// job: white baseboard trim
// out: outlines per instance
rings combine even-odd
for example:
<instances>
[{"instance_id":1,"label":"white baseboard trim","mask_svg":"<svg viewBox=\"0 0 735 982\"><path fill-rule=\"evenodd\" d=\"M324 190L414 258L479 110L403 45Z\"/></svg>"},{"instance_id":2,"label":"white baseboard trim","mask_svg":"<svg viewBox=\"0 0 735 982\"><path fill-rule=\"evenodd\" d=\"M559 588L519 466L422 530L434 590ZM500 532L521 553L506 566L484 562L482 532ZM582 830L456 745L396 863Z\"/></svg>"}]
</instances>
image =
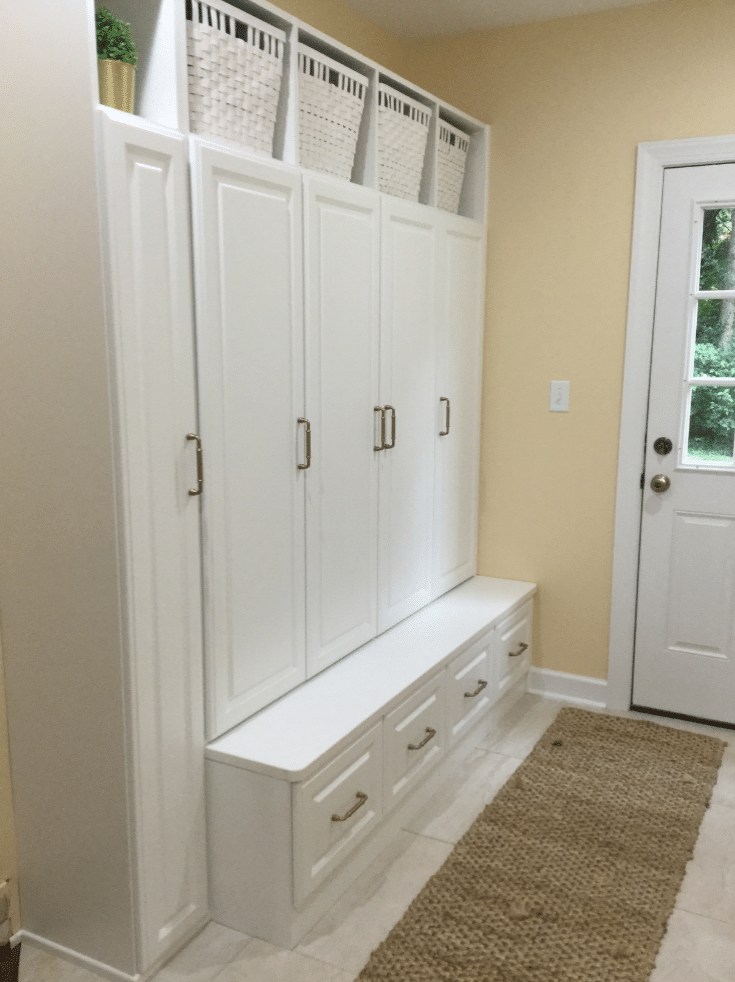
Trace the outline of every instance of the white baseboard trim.
<instances>
[{"instance_id":1,"label":"white baseboard trim","mask_svg":"<svg viewBox=\"0 0 735 982\"><path fill-rule=\"evenodd\" d=\"M607 681L577 675L553 670L531 667L528 676L528 692L539 694L551 699L569 702L579 706L599 709L607 707Z\"/></svg>"},{"instance_id":2,"label":"white baseboard trim","mask_svg":"<svg viewBox=\"0 0 735 982\"><path fill-rule=\"evenodd\" d=\"M140 982L144 977L139 974L130 975L65 947L52 942L25 929L18 932L21 941L27 940L29 944L33 945L60 958L85 968L89 971L113 982Z\"/></svg>"}]
</instances>

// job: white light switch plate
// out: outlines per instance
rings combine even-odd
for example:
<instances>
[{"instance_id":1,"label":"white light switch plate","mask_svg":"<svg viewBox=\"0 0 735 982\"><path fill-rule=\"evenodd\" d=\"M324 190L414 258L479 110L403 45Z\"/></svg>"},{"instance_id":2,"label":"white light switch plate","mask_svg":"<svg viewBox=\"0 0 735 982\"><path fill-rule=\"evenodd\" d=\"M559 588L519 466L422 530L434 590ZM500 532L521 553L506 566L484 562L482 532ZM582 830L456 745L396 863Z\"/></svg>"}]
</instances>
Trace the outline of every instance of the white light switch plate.
<instances>
[{"instance_id":1,"label":"white light switch plate","mask_svg":"<svg viewBox=\"0 0 735 982\"><path fill-rule=\"evenodd\" d=\"M551 381L550 394L550 411L559 412L569 412L569 397L570 385L569 381Z\"/></svg>"}]
</instances>

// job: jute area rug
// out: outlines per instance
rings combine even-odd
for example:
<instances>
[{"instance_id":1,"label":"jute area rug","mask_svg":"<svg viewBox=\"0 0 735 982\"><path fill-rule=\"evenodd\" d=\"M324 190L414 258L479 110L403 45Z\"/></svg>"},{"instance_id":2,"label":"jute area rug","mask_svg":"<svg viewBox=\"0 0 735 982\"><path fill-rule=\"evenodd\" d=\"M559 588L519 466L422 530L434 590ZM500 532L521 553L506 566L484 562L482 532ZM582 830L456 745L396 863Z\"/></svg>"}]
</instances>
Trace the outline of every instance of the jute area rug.
<instances>
[{"instance_id":1,"label":"jute area rug","mask_svg":"<svg viewBox=\"0 0 735 982\"><path fill-rule=\"evenodd\" d=\"M626 719L565 707L528 757L466 833L360 973L358 982L646 982L649 978L714 785L724 749L723 741L644 721Z\"/></svg>"}]
</instances>

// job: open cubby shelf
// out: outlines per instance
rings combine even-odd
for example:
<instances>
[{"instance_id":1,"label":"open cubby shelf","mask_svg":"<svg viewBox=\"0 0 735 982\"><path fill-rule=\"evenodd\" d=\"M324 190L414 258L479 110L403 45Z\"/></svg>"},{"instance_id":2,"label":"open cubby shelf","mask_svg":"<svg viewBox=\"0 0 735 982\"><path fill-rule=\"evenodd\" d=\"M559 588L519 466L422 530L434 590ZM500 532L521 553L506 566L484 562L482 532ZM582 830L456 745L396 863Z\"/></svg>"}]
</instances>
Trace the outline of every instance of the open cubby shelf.
<instances>
[{"instance_id":1,"label":"open cubby shelf","mask_svg":"<svg viewBox=\"0 0 735 982\"><path fill-rule=\"evenodd\" d=\"M276 115L272 158L296 165L304 165L300 154L298 45L305 45L367 78L363 115L360 123L351 182L379 189L381 169L378 88L381 83L427 108L430 118L418 200L427 206L437 206L440 197L437 184L440 126L442 120L466 134L469 142L458 214L484 223L486 217L489 144L489 126L470 117L317 30L301 22L264 0L258 4L245 0L229 0L227 4L284 32L283 77ZM186 133L190 130L187 60L187 14L199 0L151 0L143 5L139 0L114 0L114 14L130 22L139 57L136 84L136 114L153 123ZM208 134L207 138L250 155L259 153L232 140ZM97 8L104 0L95 0Z\"/></svg>"}]
</instances>

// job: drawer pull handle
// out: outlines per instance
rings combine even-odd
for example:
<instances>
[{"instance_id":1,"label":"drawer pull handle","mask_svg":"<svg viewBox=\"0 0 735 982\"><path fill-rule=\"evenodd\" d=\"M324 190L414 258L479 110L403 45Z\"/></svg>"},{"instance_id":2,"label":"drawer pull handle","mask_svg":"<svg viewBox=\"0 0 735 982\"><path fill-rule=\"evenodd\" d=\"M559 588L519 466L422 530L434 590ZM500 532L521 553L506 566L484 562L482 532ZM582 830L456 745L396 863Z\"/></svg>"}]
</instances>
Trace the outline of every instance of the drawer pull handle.
<instances>
[{"instance_id":1,"label":"drawer pull handle","mask_svg":"<svg viewBox=\"0 0 735 982\"><path fill-rule=\"evenodd\" d=\"M297 468L303 470L308 469L311 465L311 428L310 421L303 417L299 417L297 423L305 425L305 463L298 463Z\"/></svg>"},{"instance_id":2,"label":"drawer pull handle","mask_svg":"<svg viewBox=\"0 0 735 982\"><path fill-rule=\"evenodd\" d=\"M445 397L440 397L440 403L446 403L445 429L439 431L439 436L445 436L449 434L450 428L450 402L449 398Z\"/></svg>"},{"instance_id":3,"label":"drawer pull handle","mask_svg":"<svg viewBox=\"0 0 735 982\"><path fill-rule=\"evenodd\" d=\"M426 730L426 735L422 741L418 744L409 744L408 747L409 750L417 750L423 747L435 736L437 731L433 728L427 727Z\"/></svg>"},{"instance_id":4,"label":"drawer pull handle","mask_svg":"<svg viewBox=\"0 0 735 982\"><path fill-rule=\"evenodd\" d=\"M378 412L381 414L380 425L380 445L374 445L373 449L376 451L380 451L386 448L385 444L386 430L385 408L380 406L374 406L374 413Z\"/></svg>"},{"instance_id":5,"label":"drawer pull handle","mask_svg":"<svg viewBox=\"0 0 735 982\"><path fill-rule=\"evenodd\" d=\"M360 808L368 801L368 795L360 791L356 791L356 796L358 800L356 804L342 816L335 814L331 815L331 820L337 822L345 821L353 815Z\"/></svg>"},{"instance_id":6,"label":"drawer pull handle","mask_svg":"<svg viewBox=\"0 0 735 982\"><path fill-rule=\"evenodd\" d=\"M203 488L203 468L202 443L198 434L190 433L187 436L187 441L196 441L197 477L197 484L196 488L190 489L188 492L190 496L198 496L202 494Z\"/></svg>"},{"instance_id":7,"label":"drawer pull handle","mask_svg":"<svg viewBox=\"0 0 735 982\"><path fill-rule=\"evenodd\" d=\"M509 652L509 657L518 657L526 651L528 647L527 643L521 642L518 650L514 652Z\"/></svg>"},{"instance_id":8,"label":"drawer pull handle","mask_svg":"<svg viewBox=\"0 0 735 982\"><path fill-rule=\"evenodd\" d=\"M471 692L465 692L464 695L467 698L472 698L478 695L488 684L488 682L484 680L478 680L478 685L475 691Z\"/></svg>"},{"instance_id":9,"label":"drawer pull handle","mask_svg":"<svg viewBox=\"0 0 735 982\"><path fill-rule=\"evenodd\" d=\"M386 413L390 410L391 416L391 442L389 443L384 442L383 449L394 449L396 442L396 411L394 407L390 405L385 405L384 409Z\"/></svg>"}]
</instances>

